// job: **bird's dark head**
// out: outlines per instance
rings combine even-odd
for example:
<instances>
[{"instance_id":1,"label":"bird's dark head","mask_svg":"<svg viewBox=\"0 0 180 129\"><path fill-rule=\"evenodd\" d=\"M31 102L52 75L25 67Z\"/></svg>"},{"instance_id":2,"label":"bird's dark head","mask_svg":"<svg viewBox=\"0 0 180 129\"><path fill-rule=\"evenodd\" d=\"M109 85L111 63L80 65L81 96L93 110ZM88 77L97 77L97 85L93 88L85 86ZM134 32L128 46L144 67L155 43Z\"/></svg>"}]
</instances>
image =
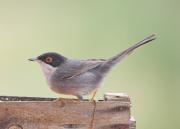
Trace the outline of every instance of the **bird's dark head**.
<instances>
[{"instance_id":1,"label":"bird's dark head","mask_svg":"<svg viewBox=\"0 0 180 129\"><path fill-rule=\"evenodd\" d=\"M49 53L45 53L35 58L32 58L28 59L31 61L35 61L42 62L49 65L53 67L57 67L61 64L65 62L67 59L68 58L64 58L66 57L60 55L60 54L52 52L47 52Z\"/></svg>"}]
</instances>

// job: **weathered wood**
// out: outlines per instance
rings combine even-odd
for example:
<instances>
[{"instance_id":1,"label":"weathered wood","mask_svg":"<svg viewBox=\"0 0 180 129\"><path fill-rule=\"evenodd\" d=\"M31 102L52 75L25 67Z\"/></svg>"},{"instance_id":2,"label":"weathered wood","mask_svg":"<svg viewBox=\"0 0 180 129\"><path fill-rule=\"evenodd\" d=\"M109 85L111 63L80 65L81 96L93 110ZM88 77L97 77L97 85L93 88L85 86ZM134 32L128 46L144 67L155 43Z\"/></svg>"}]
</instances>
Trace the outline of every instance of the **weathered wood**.
<instances>
[{"instance_id":1,"label":"weathered wood","mask_svg":"<svg viewBox=\"0 0 180 129\"><path fill-rule=\"evenodd\" d=\"M134 118L135 117L131 117L130 122L130 129L136 129L136 122Z\"/></svg>"},{"instance_id":2,"label":"weathered wood","mask_svg":"<svg viewBox=\"0 0 180 129\"><path fill-rule=\"evenodd\" d=\"M110 101L110 100L117 101L130 102L130 100L129 96L125 93L105 93L104 95L104 99Z\"/></svg>"},{"instance_id":3,"label":"weathered wood","mask_svg":"<svg viewBox=\"0 0 180 129\"><path fill-rule=\"evenodd\" d=\"M35 97L25 97L11 96L0 96L0 101L52 101L58 99L56 98L49 98Z\"/></svg>"},{"instance_id":4,"label":"weathered wood","mask_svg":"<svg viewBox=\"0 0 180 129\"><path fill-rule=\"evenodd\" d=\"M119 101L111 99L106 101L97 101L96 103L89 101L82 101L70 99L64 99L60 101L51 101L56 98L45 98L23 97L10 97L0 96L0 129L88 129L91 127L94 129L135 129L131 128L132 122L130 122L130 101L127 99L120 99ZM93 115L94 117L93 121L92 121ZM93 122L93 128L92 126L92 122ZM123 96L119 97L122 98Z\"/></svg>"}]
</instances>

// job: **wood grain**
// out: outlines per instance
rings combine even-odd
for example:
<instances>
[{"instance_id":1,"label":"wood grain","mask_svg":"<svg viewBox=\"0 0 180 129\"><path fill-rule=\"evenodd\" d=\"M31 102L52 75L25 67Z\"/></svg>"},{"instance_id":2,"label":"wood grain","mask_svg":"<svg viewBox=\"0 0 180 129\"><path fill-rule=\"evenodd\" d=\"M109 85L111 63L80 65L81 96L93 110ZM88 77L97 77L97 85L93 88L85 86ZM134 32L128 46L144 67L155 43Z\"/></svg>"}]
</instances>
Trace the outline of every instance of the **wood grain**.
<instances>
[{"instance_id":1,"label":"wood grain","mask_svg":"<svg viewBox=\"0 0 180 129\"><path fill-rule=\"evenodd\" d=\"M23 99L21 101L0 101L0 129L89 129L90 127L94 129L130 129L130 125L133 125L130 121L130 101L126 99L126 101L122 99L118 101L109 100L103 101L97 101L95 105L93 101L82 101L70 99L63 99L60 101L51 101L51 99L39 101L36 98L35 101L23 101ZM92 117L94 115L93 123L93 127L91 127ZM26 100L28 97L23 98ZM96 109L94 113L92 112ZM33 97L30 98L33 99Z\"/></svg>"}]
</instances>

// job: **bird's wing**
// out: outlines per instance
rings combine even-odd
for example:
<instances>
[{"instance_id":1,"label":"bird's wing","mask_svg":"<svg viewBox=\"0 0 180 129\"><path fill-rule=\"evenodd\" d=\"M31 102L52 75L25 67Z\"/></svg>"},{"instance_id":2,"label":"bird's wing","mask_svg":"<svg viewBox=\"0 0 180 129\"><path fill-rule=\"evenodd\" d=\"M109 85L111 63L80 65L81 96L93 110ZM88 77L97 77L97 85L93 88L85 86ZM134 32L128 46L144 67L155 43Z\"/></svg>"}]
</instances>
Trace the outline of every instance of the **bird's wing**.
<instances>
[{"instance_id":1,"label":"bird's wing","mask_svg":"<svg viewBox=\"0 0 180 129\"><path fill-rule=\"evenodd\" d=\"M58 68L56 73L58 74L59 78L59 79L64 80L70 79L78 76L84 73L97 67L101 65L105 60L98 60L93 59L89 60L83 60L79 61L75 60L77 61L72 60L74 61L69 61L63 65Z\"/></svg>"}]
</instances>

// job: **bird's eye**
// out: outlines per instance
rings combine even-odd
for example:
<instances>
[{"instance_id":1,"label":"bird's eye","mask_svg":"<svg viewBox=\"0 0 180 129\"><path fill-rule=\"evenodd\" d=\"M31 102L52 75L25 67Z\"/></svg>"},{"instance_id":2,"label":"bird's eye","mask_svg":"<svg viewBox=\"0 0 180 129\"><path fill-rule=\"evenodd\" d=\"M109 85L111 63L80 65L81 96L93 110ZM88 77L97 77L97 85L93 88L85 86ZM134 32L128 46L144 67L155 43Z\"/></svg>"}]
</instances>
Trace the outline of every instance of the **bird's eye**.
<instances>
[{"instance_id":1,"label":"bird's eye","mask_svg":"<svg viewBox=\"0 0 180 129\"><path fill-rule=\"evenodd\" d=\"M50 63L54 60L50 57L48 57L44 60L48 63Z\"/></svg>"}]
</instances>

